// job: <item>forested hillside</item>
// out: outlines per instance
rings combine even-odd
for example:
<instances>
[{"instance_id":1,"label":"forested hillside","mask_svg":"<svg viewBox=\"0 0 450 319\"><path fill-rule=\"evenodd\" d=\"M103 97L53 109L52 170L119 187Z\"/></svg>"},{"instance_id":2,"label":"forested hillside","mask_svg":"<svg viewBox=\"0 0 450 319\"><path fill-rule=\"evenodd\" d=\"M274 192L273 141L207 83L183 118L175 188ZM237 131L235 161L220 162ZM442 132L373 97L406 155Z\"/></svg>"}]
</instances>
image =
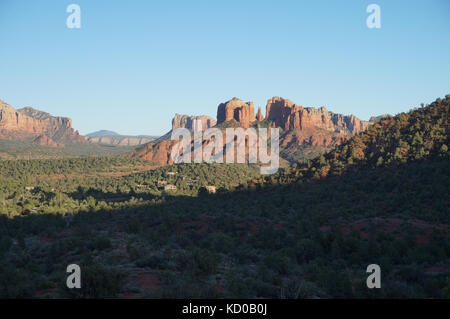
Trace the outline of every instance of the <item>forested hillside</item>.
<instances>
[{"instance_id":1,"label":"forested hillside","mask_svg":"<svg viewBox=\"0 0 450 319\"><path fill-rule=\"evenodd\" d=\"M438 99L428 106L413 110L407 113L402 113L394 117L384 119L370 127L365 131L338 146L333 150L304 164L294 165L289 171L270 178L271 180L275 179L280 183L288 183L304 181L314 178L322 178L328 176L339 176L346 172L353 172L357 170L380 167L396 167L417 161L440 158L445 158L449 155L450 137L449 116L450 94L444 100Z\"/></svg>"}]
</instances>

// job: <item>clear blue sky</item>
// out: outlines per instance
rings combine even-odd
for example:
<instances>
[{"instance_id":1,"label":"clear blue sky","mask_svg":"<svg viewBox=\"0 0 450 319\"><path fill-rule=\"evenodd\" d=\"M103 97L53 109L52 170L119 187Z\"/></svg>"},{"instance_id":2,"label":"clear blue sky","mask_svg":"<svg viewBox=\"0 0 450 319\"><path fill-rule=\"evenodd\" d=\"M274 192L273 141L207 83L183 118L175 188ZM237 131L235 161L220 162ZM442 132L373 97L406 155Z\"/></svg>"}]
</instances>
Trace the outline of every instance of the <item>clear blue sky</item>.
<instances>
[{"instance_id":1,"label":"clear blue sky","mask_svg":"<svg viewBox=\"0 0 450 319\"><path fill-rule=\"evenodd\" d=\"M146 1L56 0L52 1L0 0L0 98L17 108L30 105L53 114L72 118L74 127L84 134L101 129L111 129L123 134L163 134L169 130L171 119L175 113L216 116L217 105L235 96L254 102L265 110L266 101L273 96L282 96L304 106L325 106L333 112L356 115L362 119L384 113L396 114L450 93L450 0L398 1L358 0L336 1L231 1ZM81 29L67 29L66 24L66 8L71 2L81 6ZM366 25L366 6L373 2L381 7L381 29L368 29Z\"/></svg>"}]
</instances>

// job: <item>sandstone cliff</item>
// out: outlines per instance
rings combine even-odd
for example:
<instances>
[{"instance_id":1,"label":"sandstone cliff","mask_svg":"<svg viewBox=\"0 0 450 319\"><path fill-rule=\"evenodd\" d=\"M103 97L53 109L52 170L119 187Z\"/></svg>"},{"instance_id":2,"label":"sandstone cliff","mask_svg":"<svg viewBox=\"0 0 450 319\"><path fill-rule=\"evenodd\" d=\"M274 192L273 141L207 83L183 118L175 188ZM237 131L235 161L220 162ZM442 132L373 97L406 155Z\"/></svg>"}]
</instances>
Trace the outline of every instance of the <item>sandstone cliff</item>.
<instances>
[{"instance_id":1,"label":"sandstone cliff","mask_svg":"<svg viewBox=\"0 0 450 319\"><path fill-rule=\"evenodd\" d=\"M52 140L52 139L45 135L39 135L38 137L33 140L33 144L48 146L57 147L64 147L64 144L57 143Z\"/></svg>"},{"instance_id":2,"label":"sandstone cliff","mask_svg":"<svg viewBox=\"0 0 450 319\"><path fill-rule=\"evenodd\" d=\"M186 128L192 130L194 129L193 124L194 126L194 121L201 121L203 130L212 127L216 125L216 121L212 118L208 116L191 116L187 115L175 114L175 116L172 121L172 130L173 130L177 128Z\"/></svg>"},{"instance_id":3,"label":"sandstone cliff","mask_svg":"<svg viewBox=\"0 0 450 319\"><path fill-rule=\"evenodd\" d=\"M173 164L171 157L171 150L173 146L177 143L177 141L167 140L162 140L158 142L151 142L146 144L142 147L135 150L130 153L126 154L125 156L133 157L137 157L142 159L147 160L164 165L168 165Z\"/></svg>"},{"instance_id":4,"label":"sandstone cliff","mask_svg":"<svg viewBox=\"0 0 450 319\"><path fill-rule=\"evenodd\" d=\"M17 110L0 99L0 138L10 138L31 141L37 144L52 146L62 146L67 143L75 143L88 144L85 138L72 128L72 123L71 119L64 117L54 117L47 113L28 107Z\"/></svg>"},{"instance_id":5,"label":"sandstone cliff","mask_svg":"<svg viewBox=\"0 0 450 319\"><path fill-rule=\"evenodd\" d=\"M233 120L237 121L243 128L248 128L252 122L256 121L253 102L245 102L235 97L234 98L224 103L222 103L218 106L217 115L217 124L228 121Z\"/></svg>"},{"instance_id":6,"label":"sandstone cliff","mask_svg":"<svg viewBox=\"0 0 450 319\"><path fill-rule=\"evenodd\" d=\"M365 130L370 124L369 122L360 120L353 115L348 115L337 114L327 111L326 107L315 108L309 107L305 108L296 104L289 100L278 97L274 97L268 100L266 108L266 120L273 121L276 127L280 127L286 130L306 130L323 129L338 133L341 132L347 132L353 135Z\"/></svg>"}]
</instances>

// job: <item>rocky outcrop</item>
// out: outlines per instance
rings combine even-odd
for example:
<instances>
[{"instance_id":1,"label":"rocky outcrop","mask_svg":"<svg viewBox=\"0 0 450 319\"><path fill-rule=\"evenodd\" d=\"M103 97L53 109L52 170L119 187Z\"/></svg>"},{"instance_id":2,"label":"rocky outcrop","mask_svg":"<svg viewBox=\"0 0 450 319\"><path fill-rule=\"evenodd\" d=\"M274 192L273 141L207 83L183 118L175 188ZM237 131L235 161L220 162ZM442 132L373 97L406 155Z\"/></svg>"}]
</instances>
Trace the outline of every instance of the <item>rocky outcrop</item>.
<instances>
[{"instance_id":1,"label":"rocky outcrop","mask_svg":"<svg viewBox=\"0 0 450 319\"><path fill-rule=\"evenodd\" d=\"M171 157L171 150L173 146L177 143L177 141L169 140L163 140L159 142L151 142L146 144L142 147L130 153L125 155L131 157L136 157L147 160L164 165L168 165L173 164Z\"/></svg>"},{"instance_id":2,"label":"rocky outcrop","mask_svg":"<svg viewBox=\"0 0 450 319\"><path fill-rule=\"evenodd\" d=\"M256 121L253 102L245 102L235 97L229 101L222 103L218 106L217 115L217 124L228 121L233 120L233 119L240 124L243 128L248 128L252 122Z\"/></svg>"},{"instance_id":3,"label":"rocky outcrop","mask_svg":"<svg viewBox=\"0 0 450 319\"><path fill-rule=\"evenodd\" d=\"M383 115L375 116L370 117L369 122L376 123L380 122L383 119L390 118L394 117L392 115L388 114L381 114Z\"/></svg>"},{"instance_id":4,"label":"rocky outcrop","mask_svg":"<svg viewBox=\"0 0 450 319\"><path fill-rule=\"evenodd\" d=\"M0 138L10 138L26 140L42 145L61 146L67 143L74 143L89 144L87 140L72 128L72 123L71 119L64 117L56 117L52 116L48 113L44 112L28 107L16 110L11 106L0 100Z\"/></svg>"},{"instance_id":5,"label":"rocky outcrop","mask_svg":"<svg viewBox=\"0 0 450 319\"><path fill-rule=\"evenodd\" d=\"M353 135L365 130L371 123L369 122L360 120L353 115L348 115L337 114L327 111L326 107L315 108L309 107L305 108L296 104L289 100L278 97L274 97L268 100L266 108L266 120L272 121L276 127L280 127L286 130L306 130L323 129L335 132L347 132Z\"/></svg>"},{"instance_id":6,"label":"rocky outcrop","mask_svg":"<svg viewBox=\"0 0 450 319\"><path fill-rule=\"evenodd\" d=\"M216 121L212 118L208 116L191 116L187 115L175 114L175 116L172 121L172 130L176 129L177 128L186 128L192 130L194 129L194 121L201 121L203 130L212 127L216 125Z\"/></svg>"},{"instance_id":7,"label":"rocky outcrop","mask_svg":"<svg viewBox=\"0 0 450 319\"><path fill-rule=\"evenodd\" d=\"M256 120L260 122L264 120L264 118L262 114L261 108L259 105L258 110L256 117Z\"/></svg>"},{"instance_id":8,"label":"rocky outcrop","mask_svg":"<svg viewBox=\"0 0 450 319\"><path fill-rule=\"evenodd\" d=\"M64 147L64 144L60 144L55 142L50 138L45 135L41 135L39 136L33 140L33 144L41 145L45 146L58 147Z\"/></svg>"}]
</instances>

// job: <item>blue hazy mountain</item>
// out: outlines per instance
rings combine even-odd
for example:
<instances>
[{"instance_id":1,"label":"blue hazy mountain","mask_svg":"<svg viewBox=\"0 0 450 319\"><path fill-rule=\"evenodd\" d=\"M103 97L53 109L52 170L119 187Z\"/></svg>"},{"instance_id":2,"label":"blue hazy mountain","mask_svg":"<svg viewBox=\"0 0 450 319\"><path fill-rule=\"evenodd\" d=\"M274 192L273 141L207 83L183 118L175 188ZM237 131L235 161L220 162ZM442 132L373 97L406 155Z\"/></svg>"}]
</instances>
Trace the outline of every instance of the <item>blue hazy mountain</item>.
<instances>
[{"instance_id":1,"label":"blue hazy mountain","mask_svg":"<svg viewBox=\"0 0 450 319\"><path fill-rule=\"evenodd\" d=\"M121 135L113 131L107 130L101 130L94 132L85 135L90 137L105 136L119 136Z\"/></svg>"}]
</instances>

